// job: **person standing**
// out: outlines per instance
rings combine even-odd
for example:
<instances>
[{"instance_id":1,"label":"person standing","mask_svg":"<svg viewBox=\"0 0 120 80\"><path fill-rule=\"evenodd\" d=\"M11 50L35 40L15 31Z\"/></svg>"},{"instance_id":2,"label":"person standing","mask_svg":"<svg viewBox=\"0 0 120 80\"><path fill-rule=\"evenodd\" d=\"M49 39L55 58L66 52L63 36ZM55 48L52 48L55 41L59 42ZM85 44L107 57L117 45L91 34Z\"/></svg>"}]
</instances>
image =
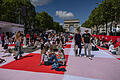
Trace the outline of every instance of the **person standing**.
<instances>
[{"instance_id":1,"label":"person standing","mask_svg":"<svg viewBox=\"0 0 120 80\"><path fill-rule=\"evenodd\" d=\"M82 50L81 41L81 36L80 31L81 30L77 29L77 33L76 33L74 38L75 42L75 55L77 56L81 56L81 48ZM79 54L78 52L79 50Z\"/></svg>"},{"instance_id":2,"label":"person standing","mask_svg":"<svg viewBox=\"0 0 120 80\"><path fill-rule=\"evenodd\" d=\"M92 59L91 54L91 48L92 50L91 41L91 34L87 32L89 31L87 30L85 30L85 32L82 36L84 46L85 54L86 57L89 57L89 59ZM87 49L88 51L88 56L87 53Z\"/></svg>"},{"instance_id":3,"label":"person standing","mask_svg":"<svg viewBox=\"0 0 120 80\"><path fill-rule=\"evenodd\" d=\"M2 47L4 47L5 42L5 38L4 40L5 36L4 31L1 35Z\"/></svg>"},{"instance_id":4,"label":"person standing","mask_svg":"<svg viewBox=\"0 0 120 80\"><path fill-rule=\"evenodd\" d=\"M21 33L19 32L17 32L15 37L16 45L17 53L15 55L14 59L18 60L18 56L22 57L22 52L23 54L21 46Z\"/></svg>"},{"instance_id":5,"label":"person standing","mask_svg":"<svg viewBox=\"0 0 120 80\"><path fill-rule=\"evenodd\" d=\"M37 39L37 35L38 34L34 33L34 45Z\"/></svg>"},{"instance_id":6,"label":"person standing","mask_svg":"<svg viewBox=\"0 0 120 80\"><path fill-rule=\"evenodd\" d=\"M26 40L27 46L29 46L29 42L30 36L29 34L26 34Z\"/></svg>"}]
</instances>

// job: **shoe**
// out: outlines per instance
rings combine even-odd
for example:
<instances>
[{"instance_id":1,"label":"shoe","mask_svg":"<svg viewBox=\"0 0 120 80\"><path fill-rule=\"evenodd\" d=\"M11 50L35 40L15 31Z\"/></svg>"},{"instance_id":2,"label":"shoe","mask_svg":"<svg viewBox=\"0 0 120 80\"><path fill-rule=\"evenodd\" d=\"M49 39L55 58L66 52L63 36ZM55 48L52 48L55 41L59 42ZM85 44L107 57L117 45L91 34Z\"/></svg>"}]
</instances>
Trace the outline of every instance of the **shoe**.
<instances>
[{"instance_id":1,"label":"shoe","mask_svg":"<svg viewBox=\"0 0 120 80\"><path fill-rule=\"evenodd\" d=\"M15 57L14 58L15 60L19 60Z\"/></svg>"},{"instance_id":2,"label":"shoe","mask_svg":"<svg viewBox=\"0 0 120 80\"><path fill-rule=\"evenodd\" d=\"M90 60L92 60L92 57L89 57Z\"/></svg>"},{"instance_id":3,"label":"shoe","mask_svg":"<svg viewBox=\"0 0 120 80\"><path fill-rule=\"evenodd\" d=\"M86 54L85 57L88 57Z\"/></svg>"},{"instance_id":4,"label":"shoe","mask_svg":"<svg viewBox=\"0 0 120 80\"><path fill-rule=\"evenodd\" d=\"M22 57L22 55L19 56Z\"/></svg>"}]
</instances>

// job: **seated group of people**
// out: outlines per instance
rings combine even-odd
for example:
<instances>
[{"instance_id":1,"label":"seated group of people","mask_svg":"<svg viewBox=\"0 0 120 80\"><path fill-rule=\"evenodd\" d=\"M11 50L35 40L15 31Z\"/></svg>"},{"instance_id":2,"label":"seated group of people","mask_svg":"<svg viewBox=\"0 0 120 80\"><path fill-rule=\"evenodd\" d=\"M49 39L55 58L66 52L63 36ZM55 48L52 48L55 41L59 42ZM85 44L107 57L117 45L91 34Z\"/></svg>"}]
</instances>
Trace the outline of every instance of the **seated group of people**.
<instances>
[{"instance_id":1,"label":"seated group of people","mask_svg":"<svg viewBox=\"0 0 120 80\"><path fill-rule=\"evenodd\" d=\"M116 55L120 55L120 45L117 47L115 47L115 43L111 43L109 47L109 51L113 54Z\"/></svg>"},{"instance_id":2,"label":"seated group of people","mask_svg":"<svg viewBox=\"0 0 120 80\"><path fill-rule=\"evenodd\" d=\"M112 40L110 41L101 40L97 39L96 41L98 46L101 46L99 47L104 48L110 50L108 51L115 55L120 55L120 42L117 47L116 45L117 41L113 42Z\"/></svg>"},{"instance_id":3,"label":"seated group of people","mask_svg":"<svg viewBox=\"0 0 120 80\"><path fill-rule=\"evenodd\" d=\"M62 36L55 36L57 37L48 38L48 41L44 41L43 39L40 40L41 50L41 64L40 62L39 66L43 64L47 66L52 65L52 69L55 69L57 71L65 71L65 69L63 68L61 69L58 67L62 66L66 66L66 58L64 52L63 46L65 46L65 42Z\"/></svg>"},{"instance_id":4,"label":"seated group of people","mask_svg":"<svg viewBox=\"0 0 120 80\"><path fill-rule=\"evenodd\" d=\"M66 58L64 52L64 46L67 44L65 43L71 39L72 38L69 38L70 35L66 33L67 34L62 33L56 34L49 34L49 33L46 35L38 36L35 40L34 44L33 42L33 48L31 49L34 49L38 47L38 45L41 49L41 61L39 65L39 66L43 64L47 66L52 65L52 69L55 69L57 71L67 71L63 68L58 68L61 66L66 66ZM13 51L17 51L12 55L14 55L14 59L18 60L20 56L21 58L23 53L21 44L22 44L24 40L21 40L25 38L21 37L21 33L19 32L17 32L15 36L15 41L16 45L14 49L16 49ZM3 60L1 59L1 61L5 61ZM31 43L32 45L32 42Z\"/></svg>"}]
</instances>

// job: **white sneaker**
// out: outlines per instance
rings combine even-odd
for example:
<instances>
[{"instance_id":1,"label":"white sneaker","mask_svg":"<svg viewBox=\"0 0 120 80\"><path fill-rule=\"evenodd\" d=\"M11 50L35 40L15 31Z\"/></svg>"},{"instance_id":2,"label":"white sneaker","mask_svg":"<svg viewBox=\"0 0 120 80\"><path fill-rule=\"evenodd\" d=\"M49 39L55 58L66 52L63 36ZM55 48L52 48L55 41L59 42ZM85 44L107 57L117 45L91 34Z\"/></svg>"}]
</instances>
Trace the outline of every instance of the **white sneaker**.
<instances>
[{"instance_id":1,"label":"white sneaker","mask_svg":"<svg viewBox=\"0 0 120 80\"><path fill-rule=\"evenodd\" d=\"M87 57L87 55L84 56Z\"/></svg>"}]
</instances>

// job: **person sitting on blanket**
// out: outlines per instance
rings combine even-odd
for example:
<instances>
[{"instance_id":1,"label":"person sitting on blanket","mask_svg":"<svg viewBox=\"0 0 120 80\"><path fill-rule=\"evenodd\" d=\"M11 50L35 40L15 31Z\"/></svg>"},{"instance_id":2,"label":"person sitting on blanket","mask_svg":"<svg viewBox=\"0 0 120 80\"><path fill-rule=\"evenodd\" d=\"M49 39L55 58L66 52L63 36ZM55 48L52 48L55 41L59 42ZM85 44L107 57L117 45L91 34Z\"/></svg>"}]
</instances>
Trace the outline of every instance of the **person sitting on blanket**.
<instances>
[{"instance_id":1,"label":"person sitting on blanket","mask_svg":"<svg viewBox=\"0 0 120 80\"><path fill-rule=\"evenodd\" d=\"M53 51L56 52L58 51L57 47L56 42L53 42L52 47L53 47Z\"/></svg>"},{"instance_id":2,"label":"person sitting on blanket","mask_svg":"<svg viewBox=\"0 0 120 80\"><path fill-rule=\"evenodd\" d=\"M102 49L103 48L109 49L108 43L103 41L101 45Z\"/></svg>"},{"instance_id":3,"label":"person sitting on blanket","mask_svg":"<svg viewBox=\"0 0 120 80\"><path fill-rule=\"evenodd\" d=\"M37 48L40 43L40 38L38 37L35 42L33 49Z\"/></svg>"},{"instance_id":4,"label":"person sitting on blanket","mask_svg":"<svg viewBox=\"0 0 120 80\"><path fill-rule=\"evenodd\" d=\"M62 48L62 41L60 41L58 45L58 61L62 61L63 65L66 65L66 60L65 56L64 51Z\"/></svg>"},{"instance_id":5,"label":"person sitting on blanket","mask_svg":"<svg viewBox=\"0 0 120 80\"><path fill-rule=\"evenodd\" d=\"M51 53L53 54L47 54L45 48L45 46L43 46L43 48L41 52L41 56L42 54L41 59L41 64L40 62L39 67L44 61L44 65L48 66L58 62L56 55L57 54ZM52 56L49 56L50 55Z\"/></svg>"},{"instance_id":6,"label":"person sitting on blanket","mask_svg":"<svg viewBox=\"0 0 120 80\"><path fill-rule=\"evenodd\" d=\"M94 38L92 38L91 41L92 47L92 51L98 51L100 50L96 47L96 43Z\"/></svg>"},{"instance_id":7,"label":"person sitting on blanket","mask_svg":"<svg viewBox=\"0 0 120 80\"><path fill-rule=\"evenodd\" d=\"M6 62L5 59L1 59L0 57L0 63Z\"/></svg>"},{"instance_id":8,"label":"person sitting on blanket","mask_svg":"<svg viewBox=\"0 0 120 80\"><path fill-rule=\"evenodd\" d=\"M119 45L117 48L116 54L119 55L120 55L120 42Z\"/></svg>"},{"instance_id":9,"label":"person sitting on blanket","mask_svg":"<svg viewBox=\"0 0 120 80\"><path fill-rule=\"evenodd\" d=\"M116 53L116 48L114 48L114 43L112 43L109 47L109 51L113 54L115 55Z\"/></svg>"}]
</instances>

